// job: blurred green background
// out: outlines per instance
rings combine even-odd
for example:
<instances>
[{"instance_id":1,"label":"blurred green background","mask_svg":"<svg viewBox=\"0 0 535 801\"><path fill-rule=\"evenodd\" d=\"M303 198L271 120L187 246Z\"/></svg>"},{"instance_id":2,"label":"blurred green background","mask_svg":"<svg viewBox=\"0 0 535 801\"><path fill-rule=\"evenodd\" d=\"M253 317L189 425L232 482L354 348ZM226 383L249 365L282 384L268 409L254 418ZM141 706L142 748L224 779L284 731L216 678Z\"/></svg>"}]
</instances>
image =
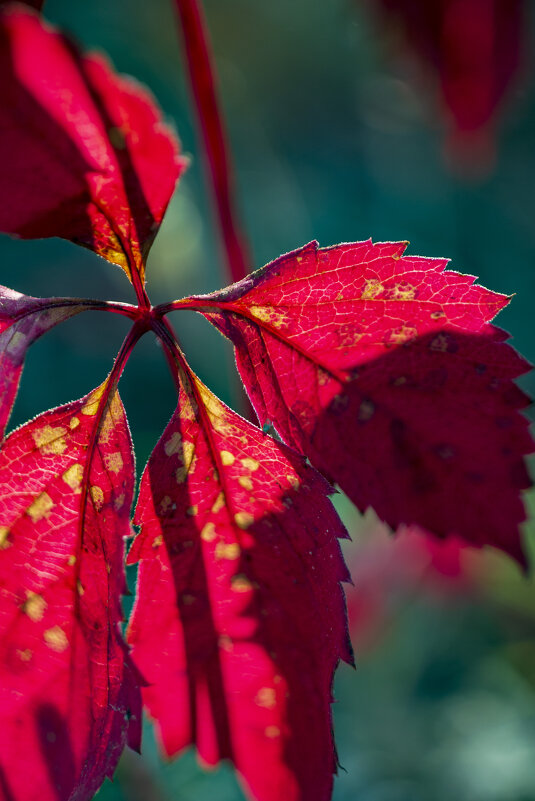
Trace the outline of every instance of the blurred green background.
<instances>
[{"instance_id":1,"label":"blurred green background","mask_svg":"<svg viewBox=\"0 0 535 801\"><path fill-rule=\"evenodd\" d=\"M322 245L357 239L410 240L410 253L451 257L453 268L477 275L486 286L516 296L498 322L513 334L515 346L534 361L535 229L535 89L531 59L535 41L533 13L525 26L525 70L505 103L495 169L477 181L447 167L443 155L443 132L435 98L411 81L405 63L392 56L391 33L373 24L367 6L358 0L293 0L209 0L206 5L236 168L240 203L256 267L316 237ZM347 553L358 583L348 602L369 624L354 626L358 668L340 668L336 684L335 726L342 770L336 782L335 800L382 801L535 801L535 597L532 578L525 579L507 557L490 553L468 556L460 575L443 576L427 553L396 560L371 514L362 519L342 497L337 503L355 539ZM172 202L148 263L148 291L154 303L213 289L227 283L211 218L170 0L92 0L88 3L47 0L44 15L89 47L107 51L117 68L148 84L177 130L192 163ZM125 319L94 313L74 318L40 340L29 355L12 423L16 425L47 408L83 395L103 380L128 326ZM0 282L28 294L88 296L131 301L133 293L121 271L81 249L62 241L22 242L0 237ZM243 797L229 768L203 774L191 753L170 764L161 763L149 724L146 728L143 760L130 753L122 760L113 784L107 782L98 795L102 801L202 800L237 801ZM120 387L132 427L138 464L141 469L174 407L175 395L160 348L146 336L130 361ZM227 403L236 403L231 354L223 339L192 313L172 316L193 368ZM535 389L533 374L521 380L528 392Z\"/></svg>"}]
</instances>

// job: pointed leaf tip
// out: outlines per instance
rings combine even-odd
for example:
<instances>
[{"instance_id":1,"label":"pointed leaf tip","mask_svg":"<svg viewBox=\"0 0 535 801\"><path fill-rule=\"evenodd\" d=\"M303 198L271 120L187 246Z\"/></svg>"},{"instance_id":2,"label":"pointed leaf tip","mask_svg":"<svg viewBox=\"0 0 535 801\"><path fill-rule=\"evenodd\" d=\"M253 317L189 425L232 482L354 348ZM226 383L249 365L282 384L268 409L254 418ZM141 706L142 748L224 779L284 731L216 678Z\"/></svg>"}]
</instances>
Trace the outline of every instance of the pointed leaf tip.
<instances>
[{"instance_id":1,"label":"pointed leaf tip","mask_svg":"<svg viewBox=\"0 0 535 801\"><path fill-rule=\"evenodd\" d=\"M27 238L59 236L87 247L121 267L135 284L144 281L145 260L179 176L186 166L175 137L163 123L154 99L132 79L116 75L105 58L99 55L82 56L71 42L39 19L36 14L18 7L0 11L0 72L2 76L3 100L0 112L0 148L11 156L1 161L0 170L4 201L0 206L0 230Z\"/></svg>"}]
</instances>

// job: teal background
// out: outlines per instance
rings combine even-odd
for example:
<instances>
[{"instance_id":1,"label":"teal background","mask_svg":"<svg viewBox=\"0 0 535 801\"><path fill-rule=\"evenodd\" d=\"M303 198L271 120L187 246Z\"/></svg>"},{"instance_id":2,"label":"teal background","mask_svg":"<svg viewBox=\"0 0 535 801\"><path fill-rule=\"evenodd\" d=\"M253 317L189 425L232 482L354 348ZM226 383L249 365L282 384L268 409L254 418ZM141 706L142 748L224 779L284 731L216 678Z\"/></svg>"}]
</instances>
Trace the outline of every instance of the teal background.
<instances>
[{"instance_id":1,"label":"teal background","mask_svg":"<svg viewBox=\"0 0 535 801\"><path fill-rule=\"evenodd\" d=\"M406 61L394 58L391 33L374 25L364 2L345 0L311 1L210 0L206 5L234 158L239 200L255 268L316 237L322 245L371 237L375 240L410 240L410 253L452 258L452 268L478 275L484 285L516 296L498 320L512 334L514 345L534 361L535 226L534 221L535 151L535 94L531 54L535 42L533 13L525 26L525 70L505 102L494 171L479 180L451 169L443 156L443 129L434 96L414 80ZM337 676L335 716L338 747L343 768L335 787L335 800L390 801L535 801L535 603L532 578L524 578L504 555L477 554L479 577L471 592L432 592L420 579L383 580L386 615L375 642L361 649L356 673L343 666ZM175 126L192 163L173 199L148 263L148 292L154 304L228 284L212 222L173 15L169 0L96 0L76 4L69 0L46 0L45 16L75 36L84 46L107 51L118 70L132 74L152 89L168 118ZM37 342L29 356L12 422L14 426L50 407L83 395L104 379L128 326L126 319L90 312L70 320ZM133 300L133 293L122 271L62 240L26 242L0 237L0 282L31 295L68 295ZM129 753L122 759L114 784L106 783L98 796L103 801L162 799L237 801L243 797L228 767L204 774L192 754L164 765L147 724L143 759ZM142 467L175 405L175 394L160 348L145 336L129 363L120 387L134 436L138 467ZM236 403L231 356L227 343L192 313L172 316L191 365L226 402ZM355 540L347 556L354 565L376 527L370 514L364 520L342 499L337 502ZM523 388L535 391L534 375L521 379Z\"/></svg>"}]
</instances>

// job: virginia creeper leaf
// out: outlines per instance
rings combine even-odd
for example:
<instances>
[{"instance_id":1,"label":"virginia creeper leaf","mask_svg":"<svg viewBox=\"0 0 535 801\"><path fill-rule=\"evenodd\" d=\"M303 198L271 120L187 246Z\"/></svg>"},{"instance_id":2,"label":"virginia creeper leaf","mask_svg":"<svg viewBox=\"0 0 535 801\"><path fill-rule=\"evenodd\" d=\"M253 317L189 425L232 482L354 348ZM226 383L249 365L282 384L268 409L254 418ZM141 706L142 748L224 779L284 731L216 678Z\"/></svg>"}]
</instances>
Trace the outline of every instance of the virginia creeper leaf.
<instances>
[{"instance_id":1,"label":"virginia creeper leaf","mask_svg":"<svg viewBox=\"0 0 535 801\"><path fill-rule=\"evenodd\" d=\"M3 190L0 212L0 230L27 238L60 236L90 248L113 263L120 265L134 284L143 282L146 256L185 162L178 154L178 142L162 123L154 99L132 79L116 75L107 61L100 55L81 56L71 42L42 22L35 13L17 8L0 12L0 68L3 96L0 112L0 149L10 157L1 159L0 178Z\"/></svg>"},{"instance_id":2,"label":"virginia creeper leaf","mask_svg":"<svg viewBox=\"0 0 535 801\"><path fill-rule=\"evenodd\" d=\"M178 408L153 452L142 479L135 521L142 528L128 556L130 562L141 560L137 598L129 630L133 659L145 678L144 701L158 725L164 749L170 756L193 742L202 760L210 765L225 757L232 760L254 798L263 801L329 800L335 762L330 710L332 675L339 659L351 660L340 581L349 579L336 538L347 535L327 496L331 490L327 482L296 453L267 436L224 406L195 378L182 377Z\"/></svg>"},{"instance_id":3,"label":"virginia creeper leaf","mask_svg":"<svg viewBox=\"0 0 535 801\"><path fill-rule=\"evenodd\" d=\"M0 439L2 438L14 403L20 380L27 348L44 333L60 322L83 311L89 307L94 307L94 303L81 300L50 298L42 299L24 295L0 285Z\"/></svg>"},{"instance_id":4,"label":"virginia creeper leaf","mask_svg":"<svg viewBox=\"0 0 535 801\"><path fill-rule=\"evenodd\" d=\"M280 258L228 289L184 301L191 308L197 308L235 343L239 371L262 424L271 421L286 442L308 456L313 464L345 491L362 511L370 504L388 525L415 524L440 536L456 534L473 545L494 544L523 562L518 525L525 517L518 491L530 485L522 456L533 449L525 418L518 411L527 405L527 398L511 380L528 370L528 365L505 341L508 335L488 323L509 300L473 283L475 278L444 270L445 260L403 256L405 243L373 244L369 241L318 250L316 242Z\"/></svg>"},{"instance_id":5,"label":"virginia creeper leaf","mask_svg":"<svg viewBox=\"0 0 535 801\"><path fill-rule=\"evenodd\" d=\"M132 446L124 411L117 392L105 384L84 398L45 413L11 433L0 449L0 707L3 718L0 730L0 795L1 799L33 800L56 801L72 798L90 800L106 776L112 774L127 739L134 748L140 743L140 703L137 678L119 631L121 614L120 597L125 590L123 538L130 532L129 518L134 482Z\"/></svg>"},{"instance_id":6,"label":"virginia creeper leaf","mask_svg":"<svg viewBox=\"0 0 535 801\"><path fill-rule=\"evenodd\" d=\"M460 156L465 149L472 159L484 159L486 151L492 151L496 113L522 60L523 31L525 26L524 0L437 0L375 0L388 22L403 30L410 46L421 60L424 74L436 76L441 95L440 99L453 129L451 143Z\"/></svg>"}]
</instances>

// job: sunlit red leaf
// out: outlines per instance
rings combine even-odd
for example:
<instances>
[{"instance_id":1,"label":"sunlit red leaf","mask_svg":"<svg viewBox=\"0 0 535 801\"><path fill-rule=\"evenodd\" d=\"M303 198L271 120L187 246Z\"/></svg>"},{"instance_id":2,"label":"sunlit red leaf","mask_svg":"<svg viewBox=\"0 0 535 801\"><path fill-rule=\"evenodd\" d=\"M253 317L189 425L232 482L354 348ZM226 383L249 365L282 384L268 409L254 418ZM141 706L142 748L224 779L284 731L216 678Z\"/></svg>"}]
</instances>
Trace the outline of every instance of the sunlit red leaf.
<instances>
[{"instance_id":1,"label":"sunlit red leaf","mask_svg":"<svg viewBox=\"0 0 535 801\"><path fill-rule=\"evenodd\" d=\"M116 75L102 56L82 57L71 42L46 25L33 12L10 8L0 14L0 73L2 77L2 103L0 109L0 150L5 156L0 162L2 201L0 205L0 230L27 238L60 236L88 247L123 268L135 285L143 282L146 256L185 162L178 154L178 144L162 121L152 96L131 79Z\"/></svg>"},{"instance_id":2,"label":"sunlit red leaf","mask_svg":"<svg viewBox=\"0 0 535 801\"><path fill-rule=\"evenodd\" d=\"M17 392L27 349L39 337L58 323L89 308L94 308L97 302L69 299L48 298L40 299L27 296L5 287L0 286L0 440L4 433Z\"/></svg>"},{"instance_id":3,"label":"sunlit red leaf","mask_svg":"<svg viewBox=\"0 0 535 801\"><path fill-rule=\"evenodd\" d=\"M307 455L312 463L343 489L362 510L371 505L388 525L415 524L440 536L456 534L475 545L492 544L523 560L518 524L525 518L519 491L530 484L522 457L533 449L525 418L519 412L528 400L511 380L528 370L528 365L505 341L508 335L488 323L509 300L473 283L475 278L444 270L445 260L403 256L405 243L374 244L367 242L318 249L315 243L280 258L243 281L215 294L184 300L183 306L198 309L235 343L239 370L262 424L272 422L285 441Z\"/></svg>"},{"instance_id":4,"label":"sunlit red leaf","mask_svg":"<svg viewBox=\"0 0 535 801\"><path fill-rule=\"evenodd\" d=\"M142 480L135 520L142 528L129 554L129 561L141 560L136 604L129 630L134 659L149 685L144 690L144 701L157 723L165 752L172 755L194 742L203 761L212 765L222 758L232 759L253 797L262 801L328 801L337 760L332 740L330 707L333 672L339 659L351 660L346 629L344 604L340 582L348 578L337 540L346 533L327 496L331 488L298 454L279 444L229 410L196 379L183 378L178 408L151 456Z\"/></svg>"},{"instance_id":5,"label":"sunlit red leaf","mask_svg":"<svg viewBox=\"0 0 535 801\"><path fill-rule=\"evenodd\" d=\"M121 618L120 595L125 592L123 538L129 534L129 514L133 491L133 458L127 422L118 394L104 385L84 398L41 415L10 434L0 450L0 712L0 795L2 799L57 801L70 798L91 799L106 775L112 774L126 740L134 747L140 747L140 701L136 678L119 631Z\"/></svg>"}]
</instances>

